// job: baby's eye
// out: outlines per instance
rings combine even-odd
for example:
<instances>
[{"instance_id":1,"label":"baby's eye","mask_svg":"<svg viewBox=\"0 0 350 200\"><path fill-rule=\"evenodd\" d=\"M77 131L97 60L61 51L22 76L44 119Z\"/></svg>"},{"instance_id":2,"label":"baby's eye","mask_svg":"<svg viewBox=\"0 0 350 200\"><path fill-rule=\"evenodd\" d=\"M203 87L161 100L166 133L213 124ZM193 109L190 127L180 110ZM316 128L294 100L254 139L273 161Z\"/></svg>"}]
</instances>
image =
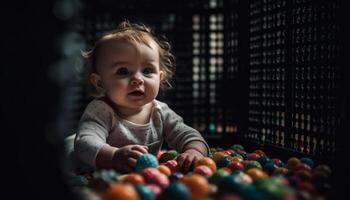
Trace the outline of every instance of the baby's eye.
<instances>
[{"instance_id":1,"label":"baby's eye","mask_svg":"<svg viewBox=\"0 0 350 200\"><path fill-rule=\"evenodd\" d=\"M144 68L142 72L144 73L142 74L149 75L151 74L155 72L154 71L152 68L148 67Z\"/></svg>"},{"instance_id":2,"label":"baby's eye","mask_svg":"<svg viewBox=\"0 0 350 200\"><path fill-rule=\"evenodd\" d=\"M129 74L129 70L125 67L120 67L122 68L118 68L116 72L117 75L124 76Z\"/></svg>"}]
</instances>

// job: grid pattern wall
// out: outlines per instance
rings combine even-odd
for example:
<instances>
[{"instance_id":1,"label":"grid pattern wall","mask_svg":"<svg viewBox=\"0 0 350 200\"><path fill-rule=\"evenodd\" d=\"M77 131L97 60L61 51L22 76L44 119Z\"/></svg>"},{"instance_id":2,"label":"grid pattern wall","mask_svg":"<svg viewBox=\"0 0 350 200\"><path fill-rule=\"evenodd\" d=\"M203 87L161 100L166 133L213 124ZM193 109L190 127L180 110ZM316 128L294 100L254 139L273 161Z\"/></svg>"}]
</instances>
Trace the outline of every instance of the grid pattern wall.
<instances>
[{"instance_id":1,"label":"grid pattern wall","mask_svg":"<svg viewBox=\"0 0 350 200\"><path fill-rule=\"evenodd\" d=\"M321 155L328 154L334 155L335 151L335 133L340 124L340 118L337 112L337 96L339 88L340 78L340 69L337 62L340 54L339 45L337 41L339 30L338 21L336 13L339 8L337 3L333 1L325 1L321 3L309 0L294 0L292 11L293 17L291 22L292 38L291 44L292 50L291 65L293 66L292 95L292 107L291 134L292 148L302 152Z\"/></svg>"},{"instance_id":2,"label":"grid pattern wall","mask_svg":"<svg viewBox=\"0 0 350 200\"><path fill-rule=\"evenodd\" d=\"M340 70L337 61L339 56L340 46L337 42L337 35L339 31L336 15L339 4L335 1L319 1L305 0L283 1L263 0L250 3L249 74L249 95L248 134L242 135L247 139L259 143L272 145L314 155L335 155L335 133L340 125L340 119L337 104L340 79Z\"/></svg>"},{"instance_id":3,"label":"grid pattern wall","mask_svg":"<svg viewBox=\"0 0 350 200\"><path fill-rule=\"evenodd\" d=\"M249 95L248 128L247 133L243 137L259 143L270 143L284 146L286 127L285 121L286 109L286 104L285 100L286 96L286 44L286 1L265 1L255 1L250 4L250 26L249 30L250 34L249 41Z\"/></svg>"}]
</instances>

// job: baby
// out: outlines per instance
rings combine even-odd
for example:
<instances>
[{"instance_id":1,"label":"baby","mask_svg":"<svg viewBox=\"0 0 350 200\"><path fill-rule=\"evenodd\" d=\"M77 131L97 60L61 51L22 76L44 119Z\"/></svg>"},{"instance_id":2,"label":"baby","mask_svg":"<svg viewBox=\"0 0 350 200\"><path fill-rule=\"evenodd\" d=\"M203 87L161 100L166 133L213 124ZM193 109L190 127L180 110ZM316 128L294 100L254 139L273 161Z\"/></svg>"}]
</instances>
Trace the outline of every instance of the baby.
<instances>
[{"instance_id":1,"label":"baby","mask_svg":"<svg viewBox=\"0 0 350 200\"><path fill-rule=\"evenodd\" d=\"M195 161L208 155L209 149L208 145L199 132L185 124L182 118L169 108L166 104L155 99L158 95L159 89L167 86L173 74L173 62L174 58L171 52L169 43L156 38L148 26L138 24L134 24L124 21L113 31L105 35L98 40L92 50L83 53L90 66L89 81L94 89L94 99L87 106L80 120L74 144L74 152L79 160L94 168L111 168L123 173L132 172L138 157L145 153L157 154L165 140L169 147L176 150L180 153L177 158L179 169L183 172L187 172Z\"/></svg>"}]
</instances>

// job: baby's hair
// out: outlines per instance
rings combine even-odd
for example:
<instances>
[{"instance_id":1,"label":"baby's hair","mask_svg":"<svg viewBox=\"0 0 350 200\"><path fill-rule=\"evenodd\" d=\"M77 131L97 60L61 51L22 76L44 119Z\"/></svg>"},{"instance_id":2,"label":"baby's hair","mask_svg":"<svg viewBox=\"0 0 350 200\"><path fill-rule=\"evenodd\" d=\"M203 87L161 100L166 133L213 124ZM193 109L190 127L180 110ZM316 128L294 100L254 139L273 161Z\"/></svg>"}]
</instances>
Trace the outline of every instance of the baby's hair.
<instances>
[{"instance_id":1,"label":"baby's hair","mask_svg":"<svg viewBox=\"0 0 350 200\"><path fill-rule=\"evenodd\" d=\"M164 39L158 39L151 28L143 24L130 23L129 21L125 20L118 25L116 29L109 32L105 34L96 41L92 49L87 51L82 51L82 55L88 67L88 76L92 73L97 73L97 67L96 63L98 56L98 52L101 45L105 40L113 39L117 39L131 43L133 45L144 44L149 46L149 39L153 40L158 45L159 55L160 68L163 72L163 79L160 83L160 89L172 88L170 81L175 71L175 58L171 51L171 47L169 43ZM100 96L96 90L92 96Z\"/></svg>"}]
</instances>

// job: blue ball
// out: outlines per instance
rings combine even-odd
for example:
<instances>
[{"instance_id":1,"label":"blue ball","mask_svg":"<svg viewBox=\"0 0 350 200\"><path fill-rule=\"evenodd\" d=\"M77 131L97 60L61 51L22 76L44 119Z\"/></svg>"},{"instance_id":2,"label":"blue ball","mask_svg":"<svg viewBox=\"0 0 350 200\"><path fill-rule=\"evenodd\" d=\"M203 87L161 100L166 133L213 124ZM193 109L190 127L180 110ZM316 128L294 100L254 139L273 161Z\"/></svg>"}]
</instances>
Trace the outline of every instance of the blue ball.
<instances>
[{"instance_id":1,"label":"blue ball","mask_svg":"<svg viewBox=\"0 0 350 200\"><path fill-rule=\"evenodd\" d=\"M310 168L313 168L314 164L313 160L307 157L304 157L300 159L300 162L306 164L310 166Z\"/></svg>"},{"instance_id":2,"label":"blue ball","mask_svg":"<svg viewBox=\"0 0 350 200\"><path fill-rule=\"evenodd\" d=\"M262 156L258 158L257 161L264 167L266 163L272 162L270 161L272 160L268 157L266 156Z\"/></svg>"},{"instance_id":3,"label":"blue ball","mask_svg":"<svg viewBox=\"0 0 350 200\"><path fill-rule=\"evenodd\" d=\"M155 200L155 194L153 192L148 186L139 184L140 185L136 185L135 188L138 194L140 199L145 200Z\"/></svg>"},{"instance_id":4,"label":"blue ball","mask_svg":"<svg viewBox=\"0 0 350 200\"><path fill-rule=\"evenodd\" d=\"M146 154L141 155L137 160L135 167L135 169L137 172L141 172L146 168L150 167L153 168L157 168L159 165L157 158L154 155L146 153Z\"/></svg>"},{"instance_id":5,"label":"blue ball","mask_svg":"<svg viewBox=\"0 0 350 200\"><path fill-rule=\"evenodd\" d=\"M216 167L220 168L225 167L232 161L226 156L223 156L225 157L221 157L218 161L218 165L217 163L218 166Z\"/></svg>"},{"instance_id":6,"label":"blue ball","mask_svg":"<svg viewBox=\"0 0 350 200\"><path fill-rule=\"evenodd\" d=\"M169 186L164 189L159 199L162 200L190 200L190 193L187 187L182 183L178 181L173 181Z\"/></svg>"}]
</instances>

